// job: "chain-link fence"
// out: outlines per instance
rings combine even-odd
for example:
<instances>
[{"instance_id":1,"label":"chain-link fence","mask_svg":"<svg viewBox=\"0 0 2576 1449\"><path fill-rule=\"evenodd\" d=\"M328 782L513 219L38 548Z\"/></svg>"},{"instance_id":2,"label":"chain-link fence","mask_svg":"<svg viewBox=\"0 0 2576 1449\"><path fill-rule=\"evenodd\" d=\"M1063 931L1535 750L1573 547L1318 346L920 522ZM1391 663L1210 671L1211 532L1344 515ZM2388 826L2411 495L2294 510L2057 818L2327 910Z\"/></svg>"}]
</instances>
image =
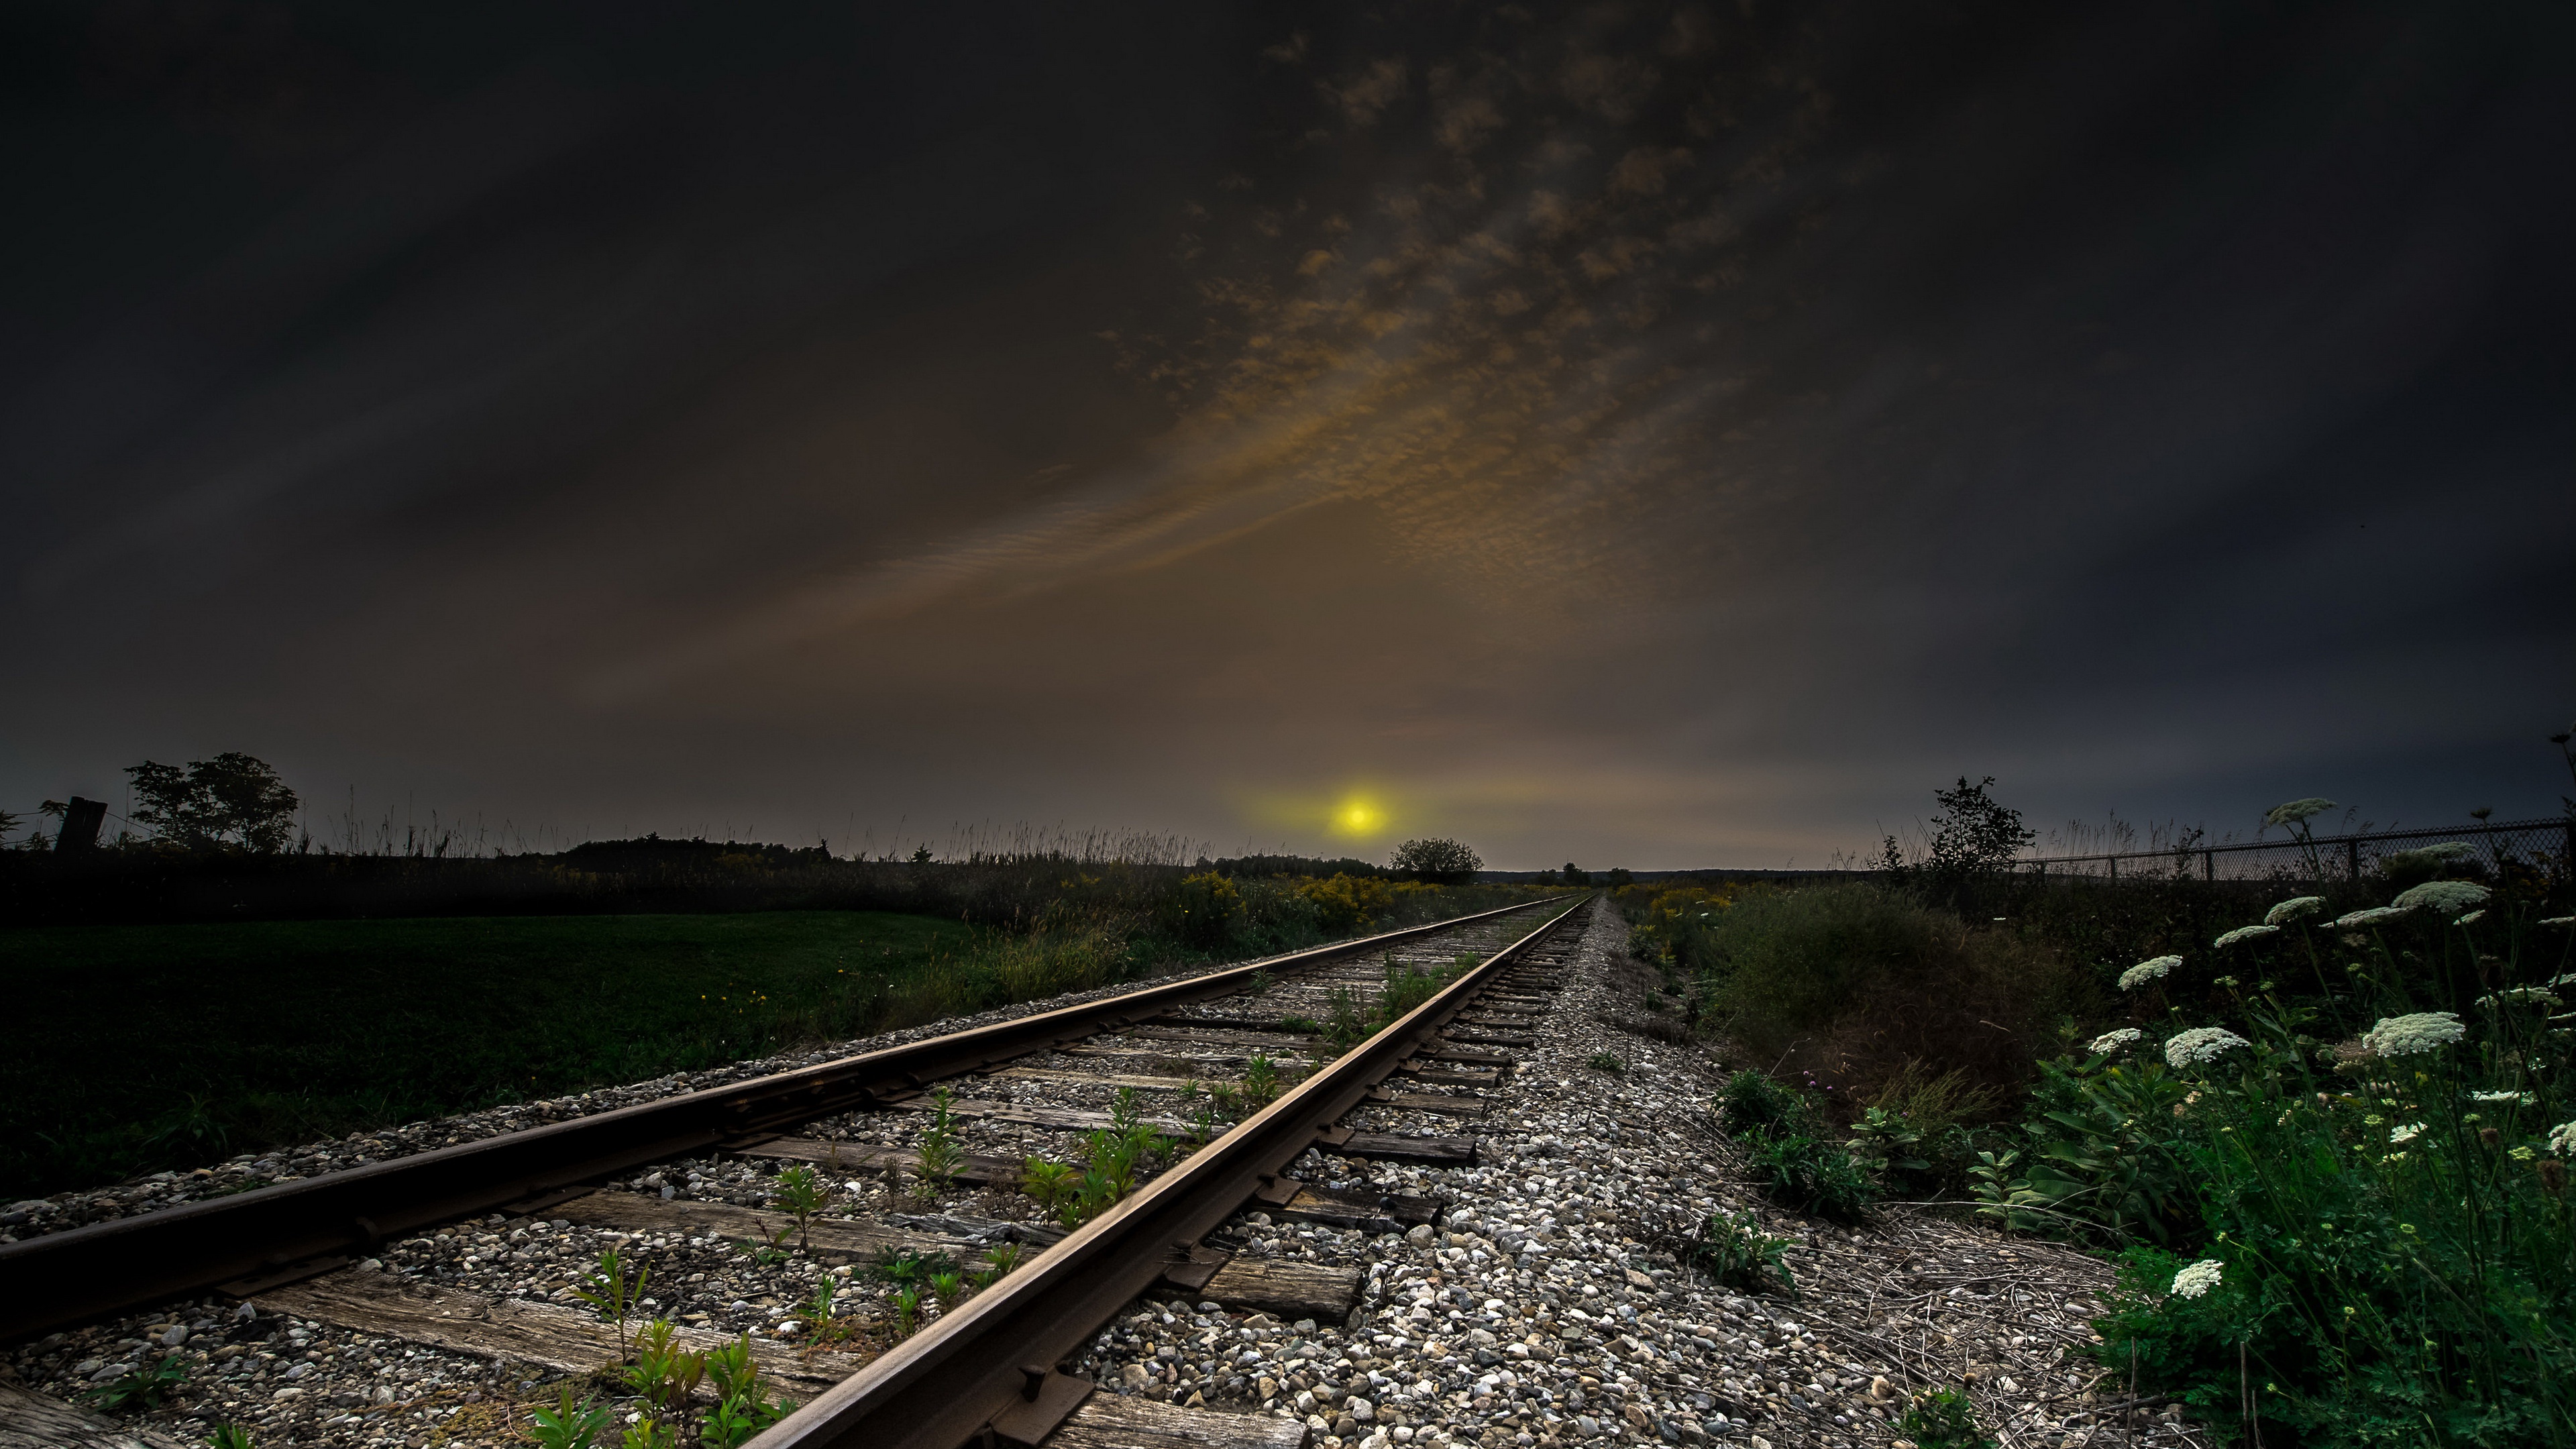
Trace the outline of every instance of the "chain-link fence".
<instances>
[{"instance_id":1,"label":"chain-link fence","mask_svg":"<svg viewBox=\"0 0 2576 1449\"><path fill-rule=\"evenodd\" d=\"M2421 868L2424 873L2523 881L2552 894L2576 877L2576 817L2476 824L2465 828L2415 829L2203 846L2187 845L2163 850L2026 859L2015 863L2019 873L2120 879L2297 882L2356 881Z\"/></svg>"}]
</instances>

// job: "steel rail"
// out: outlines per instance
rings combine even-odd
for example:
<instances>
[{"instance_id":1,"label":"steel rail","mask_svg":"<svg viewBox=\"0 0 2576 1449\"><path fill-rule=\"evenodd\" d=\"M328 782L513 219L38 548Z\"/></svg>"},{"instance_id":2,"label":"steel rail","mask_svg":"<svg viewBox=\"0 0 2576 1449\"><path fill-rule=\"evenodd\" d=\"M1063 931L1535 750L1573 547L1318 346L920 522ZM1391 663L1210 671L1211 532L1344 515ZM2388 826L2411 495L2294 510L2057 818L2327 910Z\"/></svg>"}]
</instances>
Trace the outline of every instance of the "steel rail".
<instances>
[{"instance_id":1,"label":"steel rail","mask_svg":"<svg viewBox=\"0 0 2576 1449\"><path fill-rule=\"evenodd\" d=\"M1240 990L1258 973L1351 955L1564 899L1560 896L1335 943L991 1025L445 1148L0 1245L0 1342L264 1276L277 1281L339 1265L428 1226L532 1201L639 1167L859 1108L915 1096L924 1085Z\"/></svg>"},{"instance_id":2,"label":"steel rail","mask_svg":"<svg viewBox=\"0 0 2576 1449\"><path fill-rule=\"evenodd\" d=\"M1554 933L1584 906L1581 900L1473 969L1436 995L1036 1258L809 1403L761 1436L762 1449L956 1449L971 1442L1035 1444L1088 1388L1052 1373L1057 1364L1265 1187L1282 1188L1281 1174L1334 1123L1534 945ZM1011 1421L1024 1413L1027 1430L1015 1433Z\"/></svg>"}]
</instances>

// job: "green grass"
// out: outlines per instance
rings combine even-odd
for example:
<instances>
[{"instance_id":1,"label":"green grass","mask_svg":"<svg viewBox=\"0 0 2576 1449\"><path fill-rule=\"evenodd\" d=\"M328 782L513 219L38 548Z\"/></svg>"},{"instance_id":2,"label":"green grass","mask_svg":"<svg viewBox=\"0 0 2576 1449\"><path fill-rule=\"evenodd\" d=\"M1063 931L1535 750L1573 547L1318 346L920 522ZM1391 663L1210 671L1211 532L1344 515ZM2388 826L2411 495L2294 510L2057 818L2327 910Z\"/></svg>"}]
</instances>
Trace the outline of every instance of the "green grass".
<instances>
[{"instance_id":1,"label":"green grass","mask_svg":"<svg viewBox=\"0 0 2576 1449\"><path fill-rule=\"evenodd\" d=\"M950 920L894 913L813 911L733 914L508 917L39 928L0 932L0 980L11 1008L0 1022L0 1200L96 1184L140 1171L208 1162L239 1152L739 1060L804 1040L844 1036L1057 986L1063 952L995 938ZM1124 974L1122 961L1092 949L1072 977Z\"/></svg>"}]
</instances>

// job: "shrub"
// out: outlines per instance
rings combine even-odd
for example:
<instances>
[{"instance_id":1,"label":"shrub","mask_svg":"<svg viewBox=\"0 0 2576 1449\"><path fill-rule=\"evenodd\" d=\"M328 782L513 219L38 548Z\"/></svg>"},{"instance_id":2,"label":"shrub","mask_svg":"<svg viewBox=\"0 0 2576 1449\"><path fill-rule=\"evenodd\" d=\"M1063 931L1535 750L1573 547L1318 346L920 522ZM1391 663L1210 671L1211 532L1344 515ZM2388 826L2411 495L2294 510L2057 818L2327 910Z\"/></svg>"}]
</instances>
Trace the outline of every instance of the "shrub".
<instances>
[{"instance_id":1,"label":"shrub","mask_svg":"<svg viewBox=\"0 0 2576 1449\"><path fill-rule=\"evenodd\" d=\"M1749 1215L1742 1220L1719 1210L1710 1214L1693 1234L1684 1249L1684 1259L1722 1284L1752 1293L1767 1292L1773 1279L1794 1300L1799 1294L1783 1255L1790 1241L1766 1235Z\"/></svg>"},{"instance_id":2,"label":"shrub","mask_svg":"<svg viewBox=\"0 0 2576 1449\"><path fill-rule=\"evenodd\" d=\"M1801 1133L1788 1133L1756 1142L1751 1153L1751 1165L1762 1178L1768 1195L1796 1210L1843 1221L1854 1221L1878 1194L1860 1164L1835 1144Z\"/></svg>"},{"instance_id":3,"label":"shrub","mask_svg":"<svg viewBox=\"0 0 2576 1449\"><path fill-rule=\"evenodd\" d=\"M1343 935L1364 932L1393 903L1394 893L1387 881L1339 873L1327 879L1311 879L1299 882L1294 890L1315 907L1318 925L1330 935Z\"/></svg>"},{"instance_id":4,"label":"shrub","mask_svg":"<svg viewBox=\"0 0 2576 1449\"><path fill-rule=\"evenodd\" d=\"M1876 884L1847 884L1748 894L1705 922L1713 965L1702 977L1706 1013L1737 1046L1759 1059L1781 1059L1857 1088L1870 1089L1912 1069L1938 1079L1955 1073L1953 1092L2016 1083L2028 1076L2053 1020L2091 1008L2100 994L2045 944L2015 931L1968 928L1955 914L1924 906L1904 894Z\"/></svg>"},{"instance_id":5,"label":"shrub","mask_svg":"<svg viewBox=\"0 0 2576 1449\"><path fill-rule=\"evenodd\" d=\"M1244 914L1243 896L1232 881L1213 871L1185 875L1160 907L1161 922L1173 938L1192 948L1205 951L1219 951L1230 943Z\"/></svg>"},{"instance_id":6,"label":"shrub","mask_svg":"<svg viewBox=\"0 0 2576 1449\"><path fill-rule=\"evenodd\" d=\"M1800 1108L1800 1098L1795 1091L1756 1071L1742 1070L1732 1075L1721 1090L1720 1099L1726 1127L1739 1135L1761 1134L1792 1119Z\"/></svg>"}]
</instances>

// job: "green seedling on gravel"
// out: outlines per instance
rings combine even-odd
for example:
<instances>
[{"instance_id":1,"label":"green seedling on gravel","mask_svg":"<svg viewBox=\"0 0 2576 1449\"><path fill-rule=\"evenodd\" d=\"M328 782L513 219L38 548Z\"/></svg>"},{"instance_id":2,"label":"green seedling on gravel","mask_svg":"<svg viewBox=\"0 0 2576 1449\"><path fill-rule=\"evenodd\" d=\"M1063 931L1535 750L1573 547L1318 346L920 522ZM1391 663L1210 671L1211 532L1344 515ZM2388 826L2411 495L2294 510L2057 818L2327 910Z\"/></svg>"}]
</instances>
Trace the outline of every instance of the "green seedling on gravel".
<instances>
[{"instance_id":1,"label":"green seedling on gravel","mask_svg":"<svg viewBox=\"0 0 2576 1449\"><path fill-rule=\"evenodd\" d=\"M576 1296L593 1307L604 1320L612 1321L616 1326L622 1361L631 1361L634 1350L625 1326L635 1303L642 1296L651 1271L649 1262L639 1268L631 1282L627 1278L617 1250L613 1247L604 1250L585 1287L576 1291Z\"/></svg>"},{"instance_id":2,"label":"green seedling on gravel","mask_svg":"<svg viewBox=\"0 0 2576 1449\"><path fill-rule=\"evenodd\" d=\"M799 1305L793 1316L804 1322L812 1329L815 1340L820 1341L831 1336L835 1330L836 1284L828 1281L818 1285L809 1299Z\"/></svg>"},{"instance_id":3,"label":"green seedling on gravel","mask_svg":"<svg viewBox=\"0 0 2576 1449\"><path fill-rule=\"evenodd\" d=\"M1067 1164L1031 1155L1024 1160L1021 1188L1025 1194L1037 1200L1043 1209L1053 1211L1058 1204L1077 1190L1080 1176L1078 1170Z\"/></svg>"},{"instance_id":4,"label":"green seedling on gravel","mask_svg":"<svg viewBox=\"0 0 2576 1449\"><path fill-rule=\"evenodd\" d=\"M1766 1235L1752 1217L1740 1219L1721 1211L1711 1213L1685 1248L1685 1260L1724 1285L1755 1294L1767 1291L1766 1275L1776 1279L1793 1301L1800 1295L1783 1256L1791 1241Z\"/></svg>"},{"instance_id":5,"label":"green seedling on gravel","mask_svg":"<svg viewBox=\"0 0 2576 1449\"><path fill-rule=\"evenodd\" d=\"M1594 1053L1586 1063L1593 1069L1613 1074L1620 1074L1624 1072L1624 1062L1613 1053L1606 1050Z\"/></svg>"},{"instance_id":6,"label":"green seedling on gravel","mask_svg":"<svg viewBox=\"0 0 2576 1449\"><path fill-rule=\"evenodd\" d=\"M203 1441L208 1449L254 1449L252 1433L248 1427L236 1424L215 1425Z\"/></svg>"},{"instance_id":7,"label":"green seedling on gravel","mask_svg":"<svg viewBox=\"0 0 2576 1449\"><path fill-rule=\"evenodd\" d=\"M559 1404L553 1409L540 1407L533 1411L531 1435L540 1449L593 1449L597 1435L608 1426L612 1417L609 1409L586 1396L576 1405L572 1385L561 1386ZM246 1435L239 1446L216 1444L214 1449L249 1449Z\"/></svg>"},{"instance_id":8,"label":"green seedling on gravel","mask_svg":"<svg viewBox=\"0 0 2576 1449\"><path fill-rule=\"evenodd\" d=\"M932 1121L919 1142L913 1195L926 1202L948 1187L963 1164L964 1155L955 1133L950 1109L951 1095L944 1086L934 1092Z\"/></svg>"},{"instance_id":9,"label":"green seedling on gravel","mask_svg":"<svg viewBox=\"0 0 2576 1449\"><path fill-rule=\"evenodd\" d=\"M957 1270L957 1263L945 1253L921 1253L911 1249L886 1248L880 1251L880 1256L867 1270L871 1276L894 1286L918 1285L934 1274Z\"/></svg>"},{"instance_id":10,"label":"green seedling on gravel","mask_svg":"<svg viewBox=\"0 0 2576 1449\"><path fill-rule=\"evenodd\" d=\"M700 1437L701 1449L736 1449L750 1438L782 1421L796 1407L789 1402L768 1403L754 1392L740 1398L726 1398L708 1413Z\"/></svg>"},{"instance_id":11,"label":"green seedling on gravel","mask_svg":"<svg viewBox=\"0 0 2576 1449\"><path fill-rule=\"evenodd\" d=\"M1076 1227L1113 1205L1121 1195L1114 1180L1097 1169L1083 1173L1076 1191L1059 1206L1057 1215L1059 1223L1068 1228Z\"/></svg>"},{"instance_id":12,"label":"green seedling on gravel","mask_svg":"<svg viewBox=\"0 0 2576 1449\"><path fill-rule=\"evenodd\" d=\"M990 1286L1007 1275L1018 1265L1022 1252L1020 1244L1006 1242L990 1249L987 1254L988 1268L974 1274L974 1286L979 1290Z\"/></svg>"},{"instance_id":13,"label":"green seedling on gravel","mask_svg":"<svg viewBox=\"0 0 2576 1449\"><path fill-rule=\"evenodd\" d=\"M1346 1051L1369 1034L1369 1029L1355 996L1347 986L1336 986L1329 994L1327 1000L1327 1018L1321 1025L1321 1033L1337 1052Z\"/></svg>"},{"instance_id":14,"label":"green seedling on gravel","mask_svg":"<svg viewBox=\"0 0 2576 1449\"><path fill-rule=\"evenodd\" d=\"M1274 976L1264 967L1255 971L1251 977L1247 989L1249 995L1256 997L1265 995L1275 983Z\"/></svg>"},{"instance_id":15,"label":"green seedling on gravel","mask_svg":"<svg viewBox=\"0 0 2576 1449\"><path fill-rule=\"evenodd\" d=\"M747 1334L742 1334L734 1341L705 1353L705 1368L720 1400L737 1400L756 1394L755 1365Z\"/></svg>"},{"instance_id":16,"label":"green seedling on gravel","mask_svg":"<svg viewBox=\"0 0 2576 1449\"><path fill-rule=\"evenodd\" d=\"M177 1355L170 1355L155 1366L140 1368L112 1380L90 1396L100 1407L110 1410L138 1407L149 1410L160 1407L164 1395L185 1382L187 1371L183 1360Z\"/></svg>"},{"instance_id":17,"label":"green seedling on gravel","mask_svg":"<svg viewBox=\"0 0 2576 1449\"><path fill-rule=\"evenodd\" d=\"M1280 1089L1280 1071L1275 1061L1265 1053L1255 1053L1246 1062L1243 1089L1246 1099L1264 1105L1275 1099Z\"/></svg>"},{"instance_id":18,"label":"green seedling on gravel","mask_svg":"<svg viewBox=\"0 0 2576 1449\"><path fill-rule=\"evenodd\" d=\"M1994 1442L1977 1427L1968 1399L1953 1390L1939 1390L1917 1395L1898 1427L1901 1436L1913 1441L1921 1449L1993 1449Z\"/></svg>"},{"instance_id":19,"label":"green seedling on gravel","mask_svg":"<svg viewBox=\"0 0 2576 1449\"><path fill-rule=\"evenodd\" d=\"M1314 1035L1324 1035L1325 1029L1323 1025L1311 1018L1299 1016L1282 1018L1280 1025L1284 1031Z\"/></svg>"},{"instance_id":20,"label":"green seedling on gravel","mask_svg":"<svg viewBox=\"0 0 2576 1449\"><path fill-rule=\"evenodd\" d=\"M625 1429L622 1439L622 1449L679 1449L676 1429L656 1418L648 1415Z\"/></svg>"},{"instance_id":21,"label":"green seedling on gravel","mask_svg":"<svg viewBox=\"0 0 2576 1449\"><path fill-rule=\"evenodd\" d=\"M811 1217L825 1205L827 1194L815 1169L808 1164L796 1164L780 1171L775 1199L777 1205L794 1216L800 1247L810 1251L809 1225Z\"/></svg>"},{"instance_id":22,"label":"green seedling on gravel","mask_svg":"<svg viewBox=\"0 0 2576 1449\"><path fill-rule=\"evenodd\" d=\"M908 1286L898 1289L893 1298L893 1333L897 1340L910 1337L918 1328L921 1294L919 1288Z\"/></svg>"},{"instance_id":23,"label":"green seedling on gravel","mask_svg":"<svg viewBox=\"0 0 2576 1449\"><path fill-rule=\"evenodd\" d=\"M970 1291L968 1280L964 1273L952 1271L933 1275L929 1284L931 1292L944 1307L953 1307L967 1297Z\"/></svg>"},{"instance_id":24,"label":"green seedling on gravel","mask_svg":"<svg viewBox=\"0 0 2576 1449\"><path fill-rule=\"evenodd\" d=\"M676 1348L676 1327L666 1318L657 1317L639 1329L634 1348L634 1361L620 1372L627 1386L655 1412L665 1412L685 1404L706 1370L705 1355Z\"/></svg>"}]
</instances>

